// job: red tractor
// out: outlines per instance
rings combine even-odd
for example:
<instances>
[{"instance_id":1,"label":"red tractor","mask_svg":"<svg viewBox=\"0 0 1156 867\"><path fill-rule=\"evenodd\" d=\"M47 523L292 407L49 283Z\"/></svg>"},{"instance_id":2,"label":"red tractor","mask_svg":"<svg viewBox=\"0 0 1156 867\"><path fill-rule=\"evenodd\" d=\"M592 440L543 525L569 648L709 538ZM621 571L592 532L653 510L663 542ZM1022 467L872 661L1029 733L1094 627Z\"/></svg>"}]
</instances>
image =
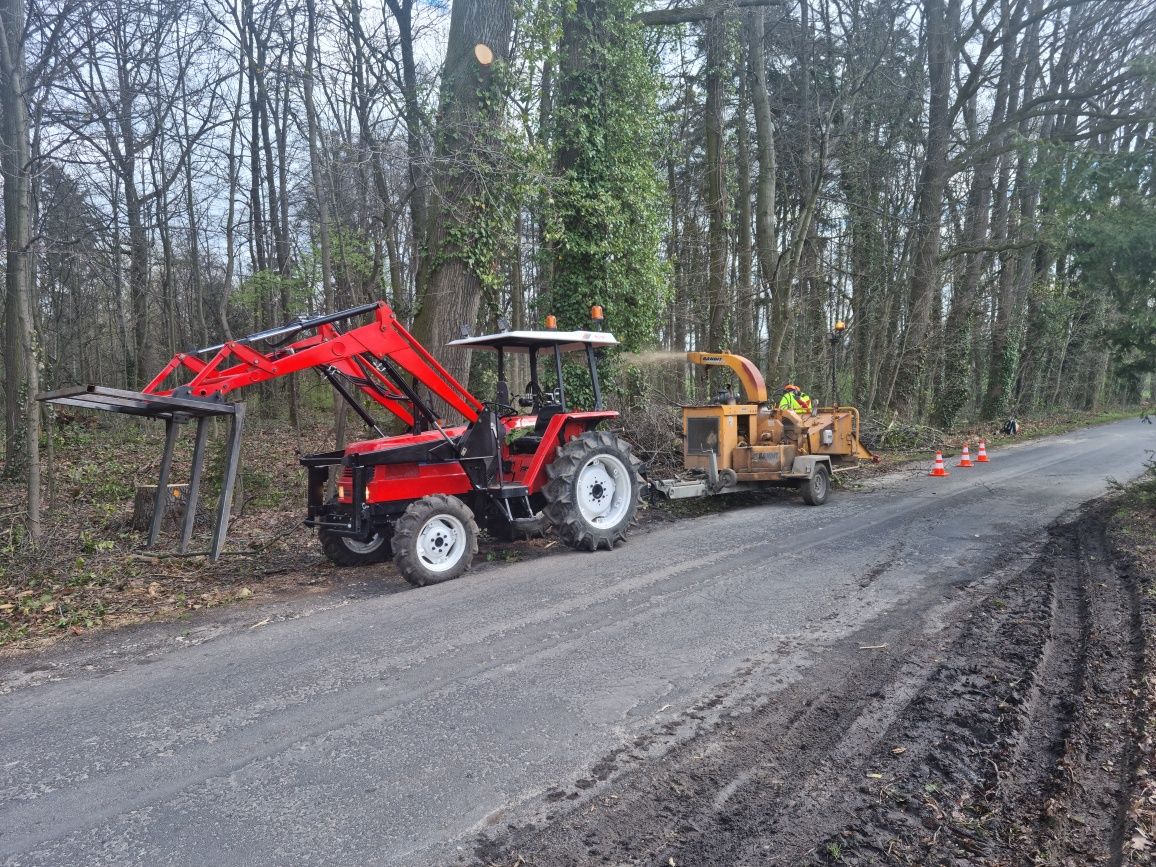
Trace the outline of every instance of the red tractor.
<instances>
[{"instance_id":1,"label":"red tractor","mask_svg":"<svg viewBox=\"0 0 1156 867\"><path fill-rule=\"evenodd\" d=\"M479 525L503 540L528 535L549 524L569 546L593 551L623 541L635 514L642 486L629 445L612 433L595 429L618 414L603 408L596 359L597 349L617 345L613 335L596 331L523 330L456 339L450 345L495 351L497 376L495 400L479 402L439 366L436 374L459 400L448 400L468 424L443 428L433 408L400 376L391 377L412 409L409 432L350 444L343 451L302 457L309 472L308 525L316 527L326 556L341 565L361 565L392 557L406 579L419 586L453 579L468 568L477 549ZM582 352L594 397L591 411L571 409L566 400L563 355ZM510 354L527 355L529 379L522 394L512 395L505 374ZM538 366L541 360L552 363L555 389L545 391ZM327 500L324 494L331 467L341 467L336 496ZM390 376L389 359L381 359L383 372ZM444 399L444 390L430 388Z\"/></svg>"},{"instance_id":2,"label":"red tractor","mask_svg":"<svg viewBox=\"0 0 1156 867\"><path fill-rule=\"evenodd\" d=\"M231 414L233 422L212 553L215 558L223 545L244 414L242 404L224 400L236 389L316 367L378 437L348 445L344 450L302 457L309 478L306 525L317 528L325 554L338 565L376 563L392 556L405 579L418 586L455 579L471 565L480 525L499 538L516 538L550 525L569 546L593 551L623 541L636 512L642 485L629 445L614 434L596 429L618 413L603 408L596 359L597 350L617 344L612 334L596 331L524 330L461 338L450 344L496 352L497 385L493 402L476 399L400 324L387 304L378 303L315 318L301 317L287 325L194 352L177 354L141 393L84 385L41 396L48 401L164 419L168 430L149 542L155 542L169 489L168 476L178 425L196 418L198 429L181 543L183 552L193 527L208 417ZM570 409L565 393L563 355L583 354L594 403L589 411ZM359 391L396 417L408 431L387 436L353 391ZM530 375L523 394L512 395L505 375L509 355L526 355ZM538 362L552 364L553 391L544 388ZM466 421L450 427L440 420L442 405ZM336 325L372 314L372 321L342 332ZM330 474L337 469L336 496L326 498ZM170 383L183 372L188 381Z\"/></svg>"}]
</instances>

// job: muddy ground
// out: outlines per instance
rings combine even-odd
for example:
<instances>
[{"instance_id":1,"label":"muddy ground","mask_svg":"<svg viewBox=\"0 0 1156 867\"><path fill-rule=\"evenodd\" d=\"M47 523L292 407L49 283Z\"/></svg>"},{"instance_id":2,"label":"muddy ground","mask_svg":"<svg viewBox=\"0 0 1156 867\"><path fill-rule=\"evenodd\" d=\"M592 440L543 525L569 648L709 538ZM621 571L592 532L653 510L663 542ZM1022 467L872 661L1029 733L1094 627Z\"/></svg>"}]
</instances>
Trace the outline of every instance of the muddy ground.
<instances>
[{"instance_id":1,"label":"muddy ground","mask_svg":"<svg viewBox=\"0 0 1156 867\"><path fill-rule=\"evenodd\" d=\"M506 829L479 841L475 862L490 865L804 865L851 864L973 865L1156 863L1154 768L1151 737L1156 693L1152 654L1156 644L1156 551L1151 547L1156 511L1122 509L1119 499L1093 503L1076 518L1053 526L1043 550L1030 564L975 588L936 633L895 628L879 644L845 648L844 663L823 676L823 686L800 684L674 748L658 760L648 759L645 738L609 757L591 778L547 796L555 806L533 825Z\"/></svg>"}]
</instances>

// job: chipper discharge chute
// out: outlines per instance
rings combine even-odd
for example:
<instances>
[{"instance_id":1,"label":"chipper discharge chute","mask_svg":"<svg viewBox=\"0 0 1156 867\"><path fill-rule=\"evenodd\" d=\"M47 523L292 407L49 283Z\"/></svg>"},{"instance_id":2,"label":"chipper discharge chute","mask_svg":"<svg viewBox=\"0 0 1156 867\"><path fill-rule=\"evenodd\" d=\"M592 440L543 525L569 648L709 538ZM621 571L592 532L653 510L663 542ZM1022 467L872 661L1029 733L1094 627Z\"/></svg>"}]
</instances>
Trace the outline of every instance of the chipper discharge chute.
<instances>
[{"instance_id":1,"label":"chipper discharge chute","mask_svg":"<svg viewBox=\"0 0 1156 867\"><path fill-rule=\"evenodd\" d=\"M186 551L195 519L209 418L219 415L232 418L220 503L210 553L216 559L224 546L244 420L244 404L230 399L241 388L315 367L350 405L375 438L350 444L343 450L301 457L309 476L306 525L316 528L326 555L341 566L374 563L392 555L402 574L413 584L438 583L467 570L477 549L478 526L510 539L550 523L569 546L594 550L621 542L635 514L642 483L628 445L614 435L595 429L618 413L603 409L595 351L616 344L613 335L599 331L510 331L453 341L455 345L496 352L497 386L494 402L472 396L400 323L386 303L374 303L323 316L299 318L288 325L177 356L139 393L88 384L40 395L41 400L164 420L167 432L148 544L156 543L167 504L172 457L180 425L195 419L198 424L179 550ZM589 412L568 406L562 357L577 352L585 356L594 402ZM525 357L529 380L523 393L511 396L504 365L511 354ZM366 405L386 410L406 432L387 436ZM465 422L449 427L440 417L447 408ZM548 390L539 374L539 360L555 378ZM336 495L326 496L327 481L337 471ZM340 331L337 324L369 319Z\"/></svg>"},{"instance_id":2,"label":"chipper discharge chute","mask_svg":"<svg viewBox=\"0 0 1156 867\"><path fill-rule=\"evenodd\" d=\"M742 392L742 399L728 386L707 405L682 407L683 473L677 478L651 481L654 490L672 499L712 495L784 485L798 486L806 503L818 506L826 501L833 472L865 460L879 460L859 441L859 411L849 406L820 407L802 415L770 403L764 377L750 360L730 353L689 352L688 361L701 366L729 368L735 375Z\"/></svg>"}]
</instances>

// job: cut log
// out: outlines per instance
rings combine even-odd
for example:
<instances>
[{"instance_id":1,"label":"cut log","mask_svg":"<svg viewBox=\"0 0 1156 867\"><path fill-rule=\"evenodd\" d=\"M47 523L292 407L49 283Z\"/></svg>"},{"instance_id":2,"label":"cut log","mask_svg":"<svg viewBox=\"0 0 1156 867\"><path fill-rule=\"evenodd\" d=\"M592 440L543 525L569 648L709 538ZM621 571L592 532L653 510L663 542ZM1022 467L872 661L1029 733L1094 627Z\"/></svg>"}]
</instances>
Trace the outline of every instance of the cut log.
<instances>
[{"instance_id":1,"label":"cut log","mask_svg":"<svg viewBox=\"0 0 1156 867\"><path fill-rule=\"evenodd\" d=\"M150 528L156 499L157 485L137 485L134 501L132 521L133 530L146 531ZM184 516L188 490L188 484L168 484L169 495L161 528L178 528Z\"/></svg>"}]
</instances>

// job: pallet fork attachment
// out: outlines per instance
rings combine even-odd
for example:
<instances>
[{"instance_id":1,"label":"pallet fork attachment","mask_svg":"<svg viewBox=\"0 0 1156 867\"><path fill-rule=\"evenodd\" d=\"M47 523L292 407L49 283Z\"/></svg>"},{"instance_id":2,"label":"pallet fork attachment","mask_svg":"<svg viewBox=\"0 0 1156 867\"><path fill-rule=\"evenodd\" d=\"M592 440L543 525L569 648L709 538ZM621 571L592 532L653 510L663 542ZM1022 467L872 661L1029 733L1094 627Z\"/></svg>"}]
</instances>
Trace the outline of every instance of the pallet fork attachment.
<instances>
[{"instance_id":1,"label":"pallet fork attachment","mask_svg":"<svg viewBox=\"0 0 1156 867\"><path fill-rule=\"evenodd\" d=\"M37 399L50 403L159 419L165 422L166 433L147 545L151 547L156 543L169 502L169 483L173 454L179 434L179 426L195 419L197 424L188 491L178 552L187 553L193 530L199 501L209 422L212 417L229 417L230 425L221 492L210 550L211 559L218 559L224 546L238 467L245 412L244 404L197 400L154 395L92 385L61 389L40 395Z\"/></svg>"},{"instance_id":2,"label":"pallet fork attachment","mask_svg":"<svg viewBox=\"0 0 1156 867\"><path fill-rule=\"evenodd\" d=\"M484 408L397 320L387 303L377 302L318 317L301 316L282 326L187 353L177 353L141 392L91 385L75 386L37 395L44 402L164 420L166 433L147 548L156 544L168 504L168 483L180 425L195 419L197 424L188 495L178 551L186 554L194 528L210 417L229 416L230 424L220 499L209 553L212 560L218 559L224 548L238 468L245 413L244 402L225 400L236 390L312 368L317 368L369 427L381 435L381 429L350 390L351 385L417 433L439 425L434 410L421 399L412 380L472 423ZM372 322L340 332L335 324L372 314ZM254 347L261 342L268 345L266 352Z\"/></svg>"}]
</instances>

